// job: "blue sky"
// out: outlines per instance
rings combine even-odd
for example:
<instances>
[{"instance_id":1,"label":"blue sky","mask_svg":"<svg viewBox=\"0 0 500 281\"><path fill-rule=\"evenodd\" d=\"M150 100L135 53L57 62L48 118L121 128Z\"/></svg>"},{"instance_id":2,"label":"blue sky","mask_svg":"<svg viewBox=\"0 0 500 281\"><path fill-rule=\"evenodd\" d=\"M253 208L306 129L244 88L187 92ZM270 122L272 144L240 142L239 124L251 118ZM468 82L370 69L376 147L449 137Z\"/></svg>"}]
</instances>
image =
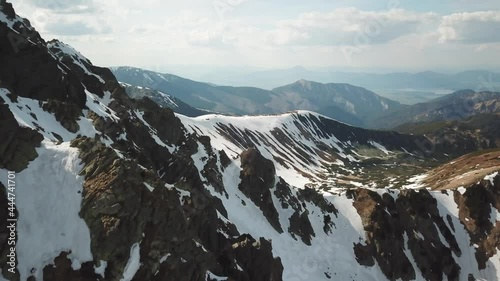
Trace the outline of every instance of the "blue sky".
<instances>
[{"instance_id":1,"label":"blue sky","mask_svg":"<svg viewBox=\"0 0 500 281\"><path fill-rule=\"evenodd\" d=\"M388 0L384 1L364 0L186 0L182 1L142 0L12 0L18 14L29 18L46 39L57 38L75 47L97 64L107 66L128 65L160 70L176 65L209 67L214 66L251 66L263 68L284 68L301 65L307 68L330 67L352 69L436 70L500 69L500 20L500 0L446 0L442 1L420 0Z\"/></svg>"}]
</instances>

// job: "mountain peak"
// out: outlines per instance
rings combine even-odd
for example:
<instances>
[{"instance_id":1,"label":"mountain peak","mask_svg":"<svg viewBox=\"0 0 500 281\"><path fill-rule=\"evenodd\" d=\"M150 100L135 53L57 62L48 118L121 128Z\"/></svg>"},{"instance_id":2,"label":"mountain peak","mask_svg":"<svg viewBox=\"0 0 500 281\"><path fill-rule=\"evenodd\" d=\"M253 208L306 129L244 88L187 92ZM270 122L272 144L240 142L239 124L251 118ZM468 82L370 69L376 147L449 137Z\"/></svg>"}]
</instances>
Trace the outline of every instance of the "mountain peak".
<instances>
[{"instance_id":1,"label":"mountain peak","mask_svg":"<svg viewBox=\"0 0 500 281\"><path fill-rule=\"evenodd\" d=\"M299 65L295 66L289 69L295 71L300 71L304 72L308 70L303 66Z\"/></svg>"},{"instance_id":2,"label":"mountain peak","mask_svg":"<svg viewBox=\"0 0 500 281\"><path fill-rule=\"evenodd\" d=\"M11 20L15 18L16 16L15 12L11 3L9 3L5 0L0 0L0 12L6 15L8 20L9 19Z\"/></svg>"},{"instance_id":3,"label":"mountain peak","mask_svg":"<svg viewBox=\"0 0 500 281\"><path fill-rule=\"evenodd\" d=\"M294 83L297 84L298 84L305 88L310 89L311 89L312 83L313 82L303 79L301 79Z\"/></svg>"}]
</instances>

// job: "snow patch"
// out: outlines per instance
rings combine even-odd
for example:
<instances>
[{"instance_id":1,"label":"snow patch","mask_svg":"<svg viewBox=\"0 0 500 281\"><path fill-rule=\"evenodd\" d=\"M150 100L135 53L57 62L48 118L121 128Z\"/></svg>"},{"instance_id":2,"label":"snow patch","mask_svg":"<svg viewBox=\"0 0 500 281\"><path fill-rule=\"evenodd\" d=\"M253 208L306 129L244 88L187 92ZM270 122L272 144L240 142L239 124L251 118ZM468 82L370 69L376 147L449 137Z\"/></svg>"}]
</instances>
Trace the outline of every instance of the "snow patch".
<instances>
[{"instance_id":1,"label":"snow patch","mask_svg":"<svg viewBox=\"0 0 500 281\"><path fill-rule=\"evenodd\" d=\"M139 243L134 243L131 248L129 260L128 260L124 269L123 276L121 280L119 281L131 281L140 267L141 266L140 259L140 247Z\"/></svg>"},{"instance_id":2,"label":"snow patch","mask_svg":"<svg viewBox=\"0 0 500 281\"><path fill-rule=\"evenodd\" d=\"M70 147L69 142L56 145L48 141L43 141L41 147L37 148L38 158L31 162L27 168L16 175L17 187L15 191L17 208L19 212L17 231L18 235L17 249L18 259L18 268L21 280L26 280L31 274L38 280L42 280L43 269L47 264L52 264L54 259L62 252L72 252L69 256L74 266L78 268L78 263L92 261L93 257L90 248L90 232L85 222L79 215L82 199L82 193L84 178L78 175L82 168L79 157L78 149ZM6 187L7 171L0 169L0 177Z\"/></svg>"},{"instance_id":3,"label":"snow patch","mask_svg":"<svg viewBox=\"0 0 500 281\"><path fill-rule=\"evenodd\" d=\"M386 154L388 155L390 154L389 150L388 150L382 145L374 141L369 141L370 144L376 148L380 150Z\"/></svg>"},{"instance_id":4,"label":"snow patch","mask_svg":"<svg viewBox=\"0 0 500 281\"><path fill-rule=\"evenodd\" d=\"M489 175L488 175L483 179L486 180L490 181L491 185L494 185L494 181L495 177L500 173L498 171L493 173Z\"/></svg>"},{"instance_id":5,"label":"snow patch","mask_svg":"<svg viewBox=\"0 0 500 281\"><path fill-rule=\"evenodd\" d=\"M55 49L58 51L55 54L62 64L62 57L61 53L68 55L73 59L73 63L82 69L85 73L87 75L96 77L103 85L105 82L101 77L93 73L86 67L84 63L91 65L91 62L79 52L72 47L64 43L57 41L53 43L48 43L47 46L51 52Z\"/></svg>"},{"instance_id":6,"label":"snow patch","mask_svg":"<svg viewBox=\"0 0 500 281\"><path fill-rule=\"evenodd\" d=\"M155 191L154 190L154 188L149 184L145 182L142 183L147 187L147 189L151 192Z\"/></svg>"},{"instance_id":7,"label":"snow patch","mask_svg":"<svg viewBox=\"0 0 500 281\"><path fill-rule=\"evenodd\" d=\"M172 256L170 255L172 254L168 253L162 257L159 262L160 262L160 264L164 262L168 259L168 257Z\"/></svg>"},{"instance_id":8,"label":"snow patch","mask_svg":"<svg viewBox=\"0 0 500 281\"><path fill-rule=\"evenodd\" d=\"M10 92L6 89L0 88L0 97L4 100L20 126L27 127L36 130L44 136L44 138L56 142L58 141L53 133L59 135L65 141L69 141L75 138L79 134L91 137L94 137L97 132L92 124L91 120L85 117L81 117L77 122L80 127L80 131L77 133L71 133L58 122L53 114L45 111L42 107L43 103L37 100L21 97L17 97L17 103L13 103L7 96Z\"/></svg>"},{"instance_id":9,"label":"snow patch","mask_svg":"<svg viewBox=\"0 0 500 281\"><path fill-rule=\"evenodd\" d=\"M422 174L411 177L406 181L410 183L411 184L409 184L402 186L402 188L407 189L420 189L425 187L424 183L423 185L423 181L427 176L427 174Z\"/></svg>"},{"instance_id":10,"label":"snow patch","mask_svg":"<svg viewBox=\"0 0 500 281\"><path fill-rule=\"evenodd\" d=\"M206 279L209 280L223 281L227 281L228 280L227 278L218 276L209 271L207 271Z\"/></svg>"},{"instance_id":11,"label":"snow patch","mask_svg":"<svg viewBox=\"0 0 500 281\"><path fill-rule=\"evenodd\" d=\"M99 267L95 267L94 265L94 271L95 273L100 275L103 279L105 276L105 272L107 265L107 261L101 260L100 261L100 265Z\"/></svg>"}]
</instances>

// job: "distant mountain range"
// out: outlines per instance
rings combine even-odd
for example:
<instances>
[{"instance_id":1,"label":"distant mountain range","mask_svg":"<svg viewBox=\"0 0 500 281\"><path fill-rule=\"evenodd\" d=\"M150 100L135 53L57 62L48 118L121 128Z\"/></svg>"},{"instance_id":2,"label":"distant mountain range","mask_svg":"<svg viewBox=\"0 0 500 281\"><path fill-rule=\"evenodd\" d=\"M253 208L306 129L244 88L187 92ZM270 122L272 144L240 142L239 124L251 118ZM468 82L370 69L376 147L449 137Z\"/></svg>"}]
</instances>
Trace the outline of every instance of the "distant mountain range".
<instances>
[{"instance_id":1,"label":"distant mountain range","mask_svg":"<svg viewBox=\"0 0 500 281\"><path fill-rule=\"evenodd\" d=\"M272 114L301 109L315 111L337 120L357 126L365 126L372 119L396 110L403 106L399 103L380 96L366 89L348 84L337 84L333 83L325 84L303 80L284 86L276 88L271 91L253 87L241 87L217 86L212 84L194 81L170 74L164 74L131 67L119 67L111 69L119 81L133 85L157 90L175 97L196 108L202 108L212 111L241 115Z\"/></svg>"},{"instance_id":2,"label":"distant mountain range","mask_svg":"<svg viewBox=\"0 0 500 281\"><path fill-rule=\"evenodd\" d=\"M142 95L150 97L162 106L171 108L177 112L191 116L196 116L205 113L196 108L233 115L277 114L295 110L310 110L354 126L369 128L391 129L407 123L416 123L455 120L461 120L477 114L494 113L500 112L500 93L486 91L462 90L433 99L429 101L412 105L403 105L393 100L382 97L373 92L361 87L340 83L329 83L325 84L302 79L294 83L268 90L252 87L242 87L220 86L212 84L194 81L170 74L163 74L132 67L119 67L111 69L119 80L130 85L149 88L149 92L135 90L134 99ZM180 102L183 106L178 108L164 104L161 100L167 94ZM425 76L430 79L435 73L421 74L422 80ZM409 76L401 74L396 80L410 77ZM443 86L436 80L433 86ZM467 76L464 71L462 75L465 82ZM151 89L160 91L152 95Z\"/></svg>"},{"instance_id":3,"label":"distant mountain range","mask_svg":"<svg viewBox=\"0 0 500 281\"><path fill-rule=\"evenodd\" d=\"M262 70L235 71L231 73L226 68L223 76L220 72L208 73L204 75L197 75L196 79L205 81L209 81L220 84L237 86L250 85L266 89L271 89L290 82L304 79L316 81L324 83L347 83L361 86L370 89L407 89L424 90L447 89L454 91L462 89L487 90L496 90L500 89L500 73L482 70L478 70L466 71L453 74L448 74L430 71L426 71L413 73L407 72L396 72L383 74L366 72L351 72L325 68L324 69L314 70L307 69L301 66L284 69Z\"/></svg>"},{"instance_id":4,"label":"distant mountain range","mask_svg":"<svg viewBox=\"0 0 500 281\"><path fill-rule=\"evenodd\" d=\"M343 81L371 89L416 89L425 90L448 89L453 91L457 91L463 89L472 89L478 91L484 91L488 90L492 91L500 88L500 74L487 71L468 71L455 74L446 74L429 71L416 73L392 73L384 74L362 73L332 72L332 81L335 82Z\"/></svg>"},{"instance_id":5,"label":"distant mountain range","mask_svg":"<svg viewBox=\"0 0 500 281\"><path fill-rule=\"evenodd\" d=\"M373 119L368 126L378 128L393 128L406 123L433 122L438 121L457 120L461 120L477 114L496 113L500 113L500 93L496 92L475 92L471 90L462 90L425 103L416 104L411 106L405 106L395 111L378 118Z\"/></svg>"}]
</instances>

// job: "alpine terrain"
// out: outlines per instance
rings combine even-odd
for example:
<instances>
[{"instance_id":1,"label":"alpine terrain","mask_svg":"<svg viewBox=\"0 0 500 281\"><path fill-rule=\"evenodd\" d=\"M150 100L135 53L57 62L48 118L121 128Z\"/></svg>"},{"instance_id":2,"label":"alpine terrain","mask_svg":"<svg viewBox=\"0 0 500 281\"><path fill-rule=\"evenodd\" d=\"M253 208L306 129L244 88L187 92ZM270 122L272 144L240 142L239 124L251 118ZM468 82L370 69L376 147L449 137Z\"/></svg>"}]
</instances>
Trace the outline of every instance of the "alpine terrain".
<instances>
[{"instance_id":1,"label":"alpine terrain","mask_svg":"<svg viewBox=\"0 0 500 281\"><path fill-rule=\"evenodd\" d=\"M271 281L324 280L495 280L500 278L500 170L498 149L477 151L421 134L405 134L352 127L313 111L297 110L275 115L233 116L212 113L204 115L175 113L171 107L182 106L173 93L161 90L138 98L116 79L110 69L95 66L80 52L58 40L44 41L27 20L18 16L10 3L0 0L0 214L0 280L102 281L185 280ZM269 99L278 93L301 97L293 92L298 88L319 89L310 94L321 104L322 91L341 86L322 86L300 81L295 85L268 94ZM389 104L366 96L366 110L380 107L374 103Z\"/></svg>"}]
</instances>

